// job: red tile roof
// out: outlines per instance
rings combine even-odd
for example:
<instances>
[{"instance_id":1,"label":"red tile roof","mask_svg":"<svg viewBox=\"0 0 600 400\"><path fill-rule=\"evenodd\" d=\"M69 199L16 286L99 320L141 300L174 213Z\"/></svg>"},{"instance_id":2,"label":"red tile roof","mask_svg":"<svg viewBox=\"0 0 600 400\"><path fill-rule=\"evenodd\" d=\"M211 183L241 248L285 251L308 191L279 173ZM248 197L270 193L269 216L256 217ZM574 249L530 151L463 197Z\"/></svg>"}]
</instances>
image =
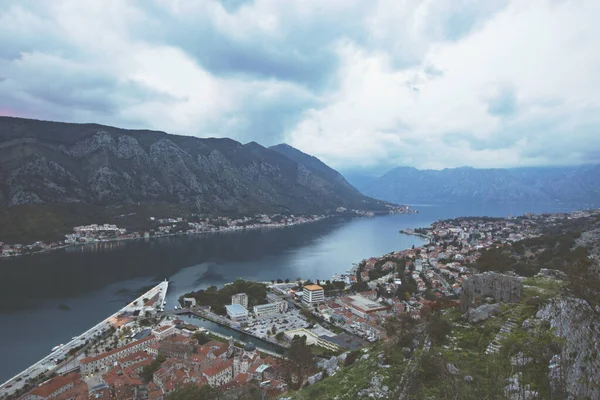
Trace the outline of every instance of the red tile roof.
<instances>
[{"instance_id":1,"label":"red tile roof","mask_svg":"<svg viewBox=\"0 0 600 400\"><path fill-rule=\"evenodd\" d=\"M64 376L58 376L49 380L31 391L30 393L42 397L48 397L48 396L71 383L75 383L75 382L80 380L81 376L77 373L71 373Z\"/></svg>"},{"instance_id":2,"label":"red tile roof","mask_svg":"<svg viewBox=\"0 0 600 400\"><path fill-rule=\"evenodd\" d=\"M209 376L213 376L219 373L228 368L231 368L233 364L233 360L230 359L226 361L219 362L207 368L202 371L205 375Z\"/></svg>"},{"instance_id":3,"label":"red tile roof","mask_svg":"<svg viewBox=\"0 0 600 400\"><path fill-rule=\"evenodd\" d=\"M86 364L95 361L103 359L111 355L115 354L139 344L149 341L154 339L154 336L150 336L143 339L133 342L121 347L117 348L105 353L103 353L93 357L87 357L80 360L80 364Z\"/></svg>"}]
</instances>

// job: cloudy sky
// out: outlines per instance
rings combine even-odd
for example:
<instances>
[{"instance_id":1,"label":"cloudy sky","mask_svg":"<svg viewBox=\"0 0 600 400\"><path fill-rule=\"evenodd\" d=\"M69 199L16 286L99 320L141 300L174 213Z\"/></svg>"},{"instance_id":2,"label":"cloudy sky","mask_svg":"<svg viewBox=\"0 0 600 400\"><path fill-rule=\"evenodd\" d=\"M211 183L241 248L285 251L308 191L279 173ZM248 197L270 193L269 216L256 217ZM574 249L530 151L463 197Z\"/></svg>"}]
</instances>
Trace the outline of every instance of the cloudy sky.
<instances>
[{"instance_id":1,"label":"cloudy sky","mask_svg":"<svg viewBox=\"0 0 600 400\"><path fill-rule=\"evenodd\" d=\"M242 142L255 141L267 146L284 141L342 170L361 169L372 171L396 165L436 168L463 166L500 167L600 162L600 0L381 0L185 0L51 0L3 0L0 9L0 115L78 122L95 122L130 128L147 128L188 135L230 137Z\"/></svg>"}]
</instances>

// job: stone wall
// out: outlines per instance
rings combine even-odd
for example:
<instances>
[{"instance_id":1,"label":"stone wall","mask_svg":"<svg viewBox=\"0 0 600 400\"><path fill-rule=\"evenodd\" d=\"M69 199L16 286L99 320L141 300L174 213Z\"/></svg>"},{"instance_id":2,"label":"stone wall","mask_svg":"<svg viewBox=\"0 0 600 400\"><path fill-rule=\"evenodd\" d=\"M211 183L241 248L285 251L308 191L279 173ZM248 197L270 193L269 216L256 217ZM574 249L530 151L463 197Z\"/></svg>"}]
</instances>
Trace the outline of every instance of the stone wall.
<instances>
[{"instance_id":1,"label":"stone wall","mask_svg":"<svg viewBox=\"0 0 600 400\"><path fill-rule=\"evenodd\" d=\"M477 306L476 299L489 296L494 298L497 302L512 303L518 303L521 299L523 288L522 282L523 278L521 277L506 275L493 272L487 272L475 275L463 281L461 299L461 305L464 312L468 311L469 309Z\"/></svg>"}]
</instances>

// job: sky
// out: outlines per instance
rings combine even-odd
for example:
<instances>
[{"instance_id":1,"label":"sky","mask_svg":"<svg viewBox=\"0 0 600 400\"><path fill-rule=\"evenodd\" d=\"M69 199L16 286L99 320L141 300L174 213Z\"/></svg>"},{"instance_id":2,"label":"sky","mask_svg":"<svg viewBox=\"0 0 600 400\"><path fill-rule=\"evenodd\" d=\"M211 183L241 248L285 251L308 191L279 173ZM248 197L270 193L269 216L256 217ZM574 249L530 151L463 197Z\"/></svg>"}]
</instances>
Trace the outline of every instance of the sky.
<instances>
[{"instance_id":1,"label":"sky","mask_svg":"<svg viewBox=\"0 0 600 400\"><path fill-rule=\"evenodd\" d=\"M381 171L398 165L436 169L464 166L479 168L600 163L600 0L326 0L130 0L3 0L0 9L0 115L71 122L95 122L119 127L162 130L171 133L207 137L230 137L243 143L254 141L267 146L283 142L316 156L333 167L346 171Z\"/></svg>"}]
</instances>

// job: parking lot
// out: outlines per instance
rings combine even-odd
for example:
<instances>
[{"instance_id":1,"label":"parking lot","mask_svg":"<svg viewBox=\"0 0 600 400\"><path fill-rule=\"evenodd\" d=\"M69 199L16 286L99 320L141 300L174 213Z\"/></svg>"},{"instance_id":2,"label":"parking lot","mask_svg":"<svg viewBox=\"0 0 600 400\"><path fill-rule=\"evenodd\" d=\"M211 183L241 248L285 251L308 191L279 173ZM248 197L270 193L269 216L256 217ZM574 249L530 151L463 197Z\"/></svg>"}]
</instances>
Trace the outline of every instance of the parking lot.
<instances>
[{"instance_id":1,"label":"parking lot","mask_svg":"<svg viewBox=\"0 0 600 400\"><path fill-rule=\"evenodd\" d=\"M273 316L256 319L247 320L248 326L246 330L251 334L263 338L267 337L271 332L273 326L275 326L276 332L284 332L286 331L306 327L310 324L302 318L298 310L292 310L281 314L273 314Z\"/></svg>"}]
</instances>

